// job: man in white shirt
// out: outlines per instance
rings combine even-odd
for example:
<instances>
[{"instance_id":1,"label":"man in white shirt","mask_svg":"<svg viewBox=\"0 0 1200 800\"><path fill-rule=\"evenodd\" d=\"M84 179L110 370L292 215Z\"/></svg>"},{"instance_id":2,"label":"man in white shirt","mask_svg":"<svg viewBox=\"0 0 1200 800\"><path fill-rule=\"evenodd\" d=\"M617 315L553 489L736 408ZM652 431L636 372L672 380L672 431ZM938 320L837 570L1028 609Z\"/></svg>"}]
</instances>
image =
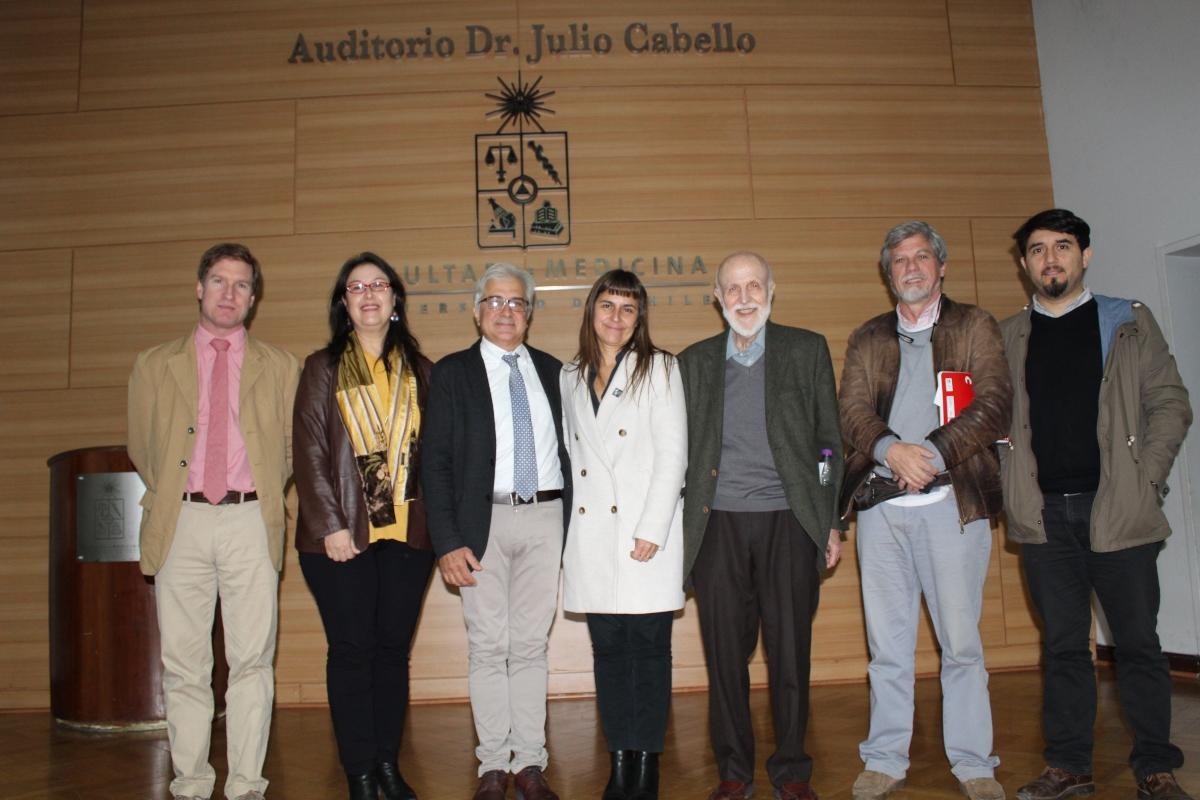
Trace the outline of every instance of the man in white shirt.
<instances>
[{"instance_id":1,"label":"man in white shirt","mask_svg":"<svg viewBox=\"0 0 1200 800\"><path fill-rule=\"evenodd\" d=\"M448 355L434 366L422 440L422 478L429 530L443 579L460 590L468 633L469 691L477 735L480 783L473 800L504 800L510 772L524 800L558 800L542 776L548 761L545 740L548 635L556 611L559 567L570 499L569 461L563 441L559 377L562 362L523 343L533 308L534 281L526 270L499 262L488 268L476 286L474 315L482 338L468 349Z\"/></svg>"}]
</instances>

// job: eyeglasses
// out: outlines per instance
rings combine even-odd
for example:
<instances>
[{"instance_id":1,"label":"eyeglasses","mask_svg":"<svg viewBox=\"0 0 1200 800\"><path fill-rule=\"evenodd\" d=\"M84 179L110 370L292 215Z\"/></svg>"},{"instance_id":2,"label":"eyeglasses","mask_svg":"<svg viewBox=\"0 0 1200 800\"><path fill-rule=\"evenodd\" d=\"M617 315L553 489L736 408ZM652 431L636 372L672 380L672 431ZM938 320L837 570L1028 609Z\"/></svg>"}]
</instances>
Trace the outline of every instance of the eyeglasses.
<instances>
[{"instance_id":1,"label":"eyeglasses","mask_svg":"<svg viewBox=\"0 0 1200 800\"><path fill-rule=\"evenodd\" d=\"M348 293L355 294L361 294L369 290L374 293L382 294L392 291L392 287L388 281L382 279L378 279L368 283L361 281L352 281L346 284L345 288Z\"/></svg>"},{"instance_id":2,"label":"eyeglasses","mask_svg":"<svg viewBox=\"0 0 1200 800\"><path fill-rule=\"evenodd\" d=\"M522 297L513 297L507 298L496 295L481 298L480 304L493 311L497 311L506 305L514 314L522 314L526 313L529 307L529 303Z\"/></svg>"}]
</instances>

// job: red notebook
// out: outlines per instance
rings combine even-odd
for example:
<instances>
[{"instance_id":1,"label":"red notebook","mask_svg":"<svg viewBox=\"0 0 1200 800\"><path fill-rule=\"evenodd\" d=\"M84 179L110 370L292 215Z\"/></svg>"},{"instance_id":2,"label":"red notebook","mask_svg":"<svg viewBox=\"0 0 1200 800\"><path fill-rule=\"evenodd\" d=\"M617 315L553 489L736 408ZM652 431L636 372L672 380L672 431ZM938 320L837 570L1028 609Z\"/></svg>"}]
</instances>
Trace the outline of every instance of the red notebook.
<instances>
[{"instance_id":1,"label":"red notebook","mask_svg":"<svg viewBox=\"0 0 1200 800\"><path fill-rule=\"evenodd\" d=\"M937 388L935 396L935 403L940 409L940 424L944 425L955 418L972 402L974 395L972 376L967 372L949 370L937 372Z\"/></svg>"}]
</instances>

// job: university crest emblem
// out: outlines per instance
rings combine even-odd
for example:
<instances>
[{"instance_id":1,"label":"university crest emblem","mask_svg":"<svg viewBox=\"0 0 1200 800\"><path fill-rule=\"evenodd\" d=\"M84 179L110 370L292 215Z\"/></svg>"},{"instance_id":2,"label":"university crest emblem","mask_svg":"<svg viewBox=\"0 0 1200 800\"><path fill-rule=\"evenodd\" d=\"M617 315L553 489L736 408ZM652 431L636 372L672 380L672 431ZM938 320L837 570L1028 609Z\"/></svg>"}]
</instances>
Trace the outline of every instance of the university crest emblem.
<instances>
[{"instance_id":1,"label":"university crest emblem","mask_svg":"<svg viewBox=\"0 0 1200 800\"><path fill-rule=\"evenodd\" d=\"M485 94L497 104L486 116L500 118L500 126L493 134L478 134L475 138L477 241L481 249L554 247L568 245L571 241L568 140L566 132L545 130L539 119L542 115L555 113L544 104L554 93L538 89L541 77L531 84L523 83L519 77L511 85L498 77L502 92Z\"/></svg>"}]
</instances>

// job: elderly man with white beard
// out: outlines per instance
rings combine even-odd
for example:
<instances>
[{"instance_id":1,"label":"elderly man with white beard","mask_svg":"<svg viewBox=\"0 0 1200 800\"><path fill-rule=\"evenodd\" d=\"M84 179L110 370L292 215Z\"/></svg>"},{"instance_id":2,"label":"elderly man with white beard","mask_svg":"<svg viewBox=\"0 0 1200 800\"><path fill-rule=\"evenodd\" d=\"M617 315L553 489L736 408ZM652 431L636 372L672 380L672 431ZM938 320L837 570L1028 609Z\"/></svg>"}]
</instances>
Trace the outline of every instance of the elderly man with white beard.
<instances>
[{"instance_id":1,"label":"elderly man with white beard","mask_svg":"<svg viewBox=\"0 0 1200 800\"><path fill-rule=\"evenodd\" d=\"M754 742L748 695L748 662L755 649L761 623L765 643L776 747L765 764L777 800L814 800L812 759L805 751L812 619L817 607L821 572L836 565L840 555L837 505L842 463L834 373L827 342L816 332L768 323L775 287L770 266L759 254L740 250L724 258L717 272L715 293L730 330L688 347L679 357L687 404L689 453L684 512L684 575L695 591L709 679L709 724L720 780L708 800L744 800L753 794Z\"/></svg>"},{"instance_id":2,"label":"elderly man with white beard","mask_svg":"<svg viewBox=\"0 0 1200 800\"><path fill-rule=\"evenodd\" d=\"M840 395L841 426L847 443L843 511L858 510L856 541L870 657L871 727L859 750L865 767L853 786L853 800L880 800L905 783L913 728L915 651L921 595L926 602L942 654L943 727L945 752L963 793L973 800L1003 800L1005 795L993 772L999 761L992 753L992 725L987 676L979 630L982 593L993 542L988 519L1001 511L999 464L994 442L1007 435L1012 405L1012 389L998 325L992 316L976 306L953 302L941 292L948 251L942 237L927 223L912 220L889 230L880 253L880 269L897 303L895 309L867 321L850 335ZM973 388L973 400L962 388ZM957 416L948 410L955 400Z\"/></svg>"}]
</instances>

